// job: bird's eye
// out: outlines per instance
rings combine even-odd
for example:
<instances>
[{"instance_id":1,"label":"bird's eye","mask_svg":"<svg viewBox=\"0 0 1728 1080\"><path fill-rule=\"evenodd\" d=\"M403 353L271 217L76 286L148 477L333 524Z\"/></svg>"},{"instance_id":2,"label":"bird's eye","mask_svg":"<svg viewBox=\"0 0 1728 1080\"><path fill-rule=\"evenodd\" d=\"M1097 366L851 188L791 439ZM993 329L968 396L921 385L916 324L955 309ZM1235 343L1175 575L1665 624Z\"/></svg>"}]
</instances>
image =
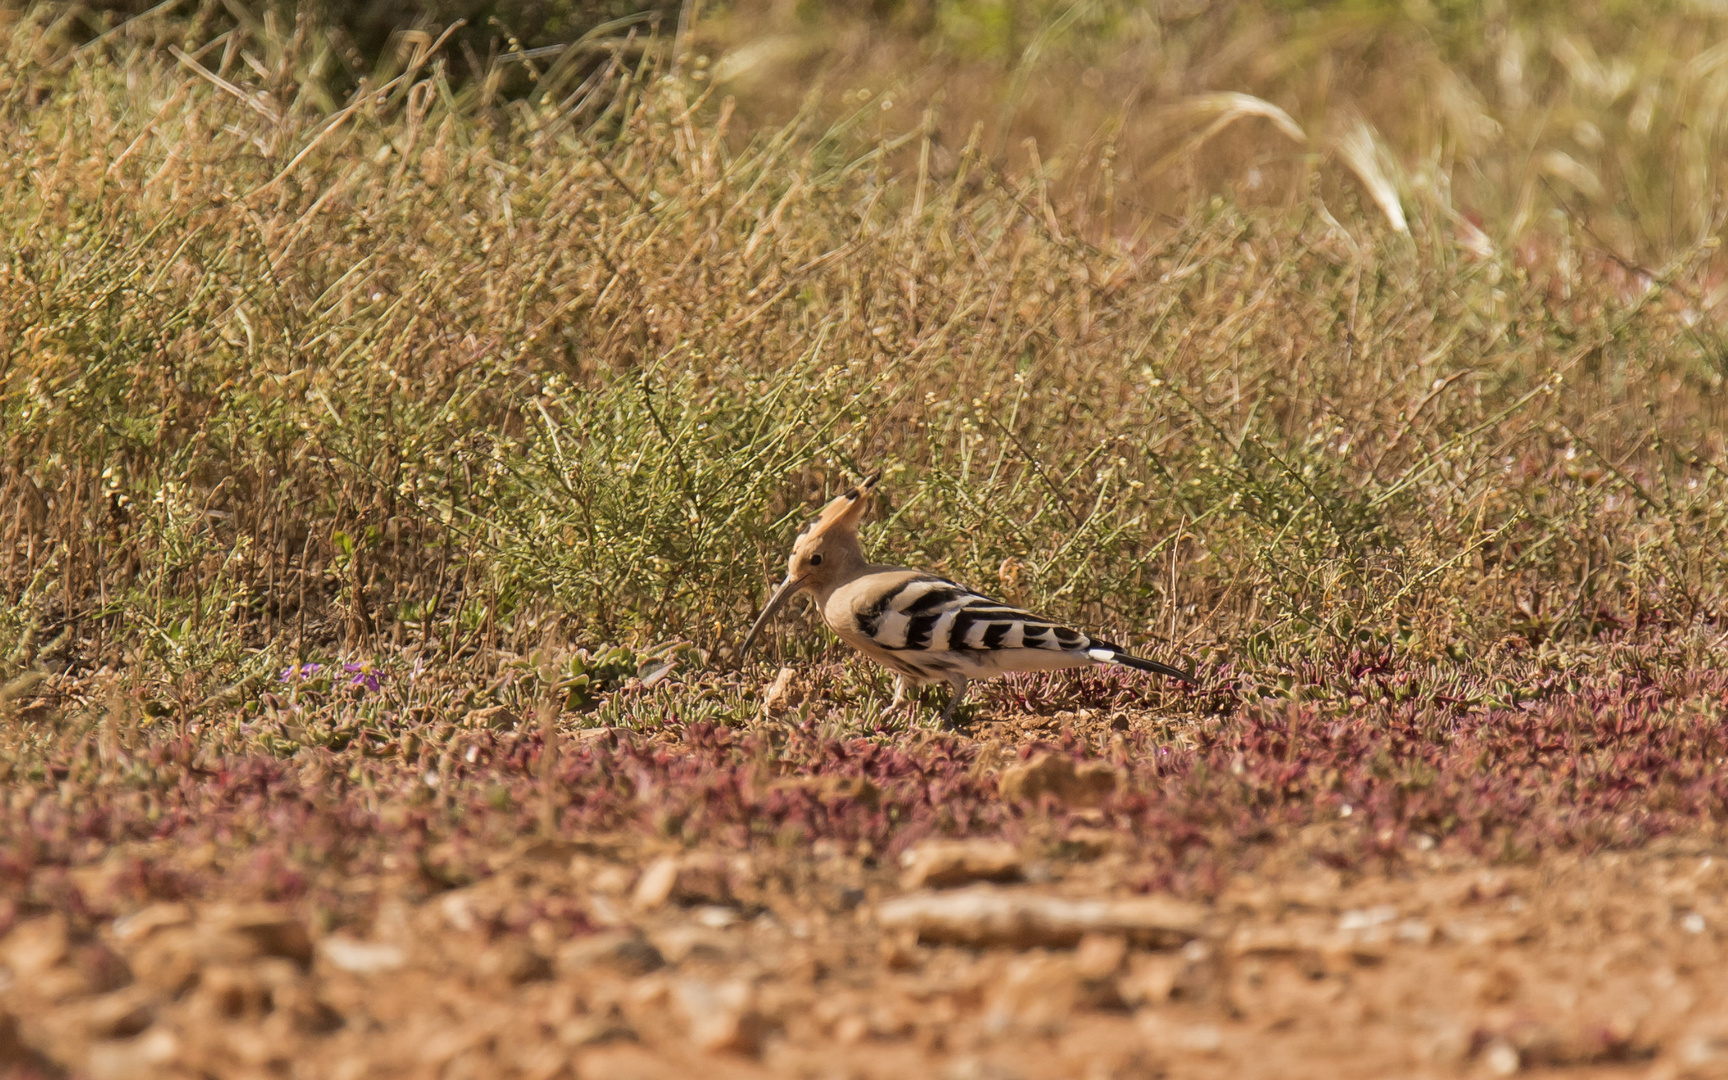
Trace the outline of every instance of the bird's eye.
<instances>
[{"instance_id":1,"label":"bird's eye","mask_svg":"<svg viewBox=\"0 0 1728 1080\"><path fill-rule=\"evenodd\" d=\"M822 564L822 554L814 554L809 557L809 563L813 566Z\"/></svg>"}]
</instances>

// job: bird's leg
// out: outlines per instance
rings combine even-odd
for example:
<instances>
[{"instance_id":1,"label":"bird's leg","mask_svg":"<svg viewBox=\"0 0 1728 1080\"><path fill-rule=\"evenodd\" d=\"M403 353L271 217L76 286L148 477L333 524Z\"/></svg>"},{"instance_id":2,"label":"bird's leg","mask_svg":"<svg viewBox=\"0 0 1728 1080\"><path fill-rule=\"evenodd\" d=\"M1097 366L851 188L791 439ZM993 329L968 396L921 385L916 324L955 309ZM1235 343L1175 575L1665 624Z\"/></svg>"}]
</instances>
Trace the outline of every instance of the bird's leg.
<instances>
[{"instance_id":1,"label":"bird's leg","mask_svg":"<svg viewBox=\"0 0 1728 1080\"><path fill-rule=\"evenodd\" d=\"M892 700L883 711L884 716L894 712L904 701L911 684L905 675L895 674L896 688Z\"/></svg>"},{"instance_id":2,"label":"bird's leg","mask_svg":"<svg viewBox=\"0 0 1728 1080\"><path fill-rule=\"evenodd\" d=\"M953 688L952 695L939 720L938 727L945 727L950 726L955 712L965 697L967 688L967 679L956 671L948 674L948 680Z\"/></svg>"}]
</instances>

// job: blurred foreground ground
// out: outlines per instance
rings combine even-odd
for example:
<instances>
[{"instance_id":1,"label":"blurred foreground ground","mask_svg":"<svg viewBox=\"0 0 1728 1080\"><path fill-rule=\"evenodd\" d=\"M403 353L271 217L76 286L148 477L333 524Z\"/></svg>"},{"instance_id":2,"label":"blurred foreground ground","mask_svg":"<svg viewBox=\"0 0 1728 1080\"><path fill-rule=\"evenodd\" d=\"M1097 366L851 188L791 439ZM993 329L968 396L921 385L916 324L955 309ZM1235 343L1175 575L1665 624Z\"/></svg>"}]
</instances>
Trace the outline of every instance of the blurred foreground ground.
<instances>
[{"instance_id":1,"label":"blurred foreground ground","mask_svg":"<svg viewBox=\"0 0 1728 1080\"><path fill-rule=\"evenodd\" d=\"M544 759L498 708L464 718L437 752L303 750L286 764L95 742L10 794L15 824L39 837L35 856L13 847L0 940L0 1058L14 1077L811 1077L1498 1076L1529 1069L1581 1076L1728 1077L1728 966L1723 963L1728 847L1707 822L1672 831L1628 851L1539 846L1510 858L1431 838L1392 817L1372 781L1326 811L1212 816L1201 867L1160 845L1205 815L1172 810L1146 760L1196 740L1145 709L1076 708L1039 716L996 693L958 736L801 737L798 711L766 712L757 731L577 729L559 737L556 829L546 834ZM1195 799L1217 803L1286 761L1283 783L1300 803L1320 741L1312 731L1281 748L1248 738L1173 753ZM161 781L143 801L81 789L76 774L108 757ZM1632 791L1622 747L1572 724L1602 784ZM1356 747L1366 774L1398 771L1381 749ZM1636 710L1605 708L1603 727L1636 731ZM971 839L926 832L933 820L974 826ZM129 805L156 823L141 830L123 820Z\"/></svg>"}]
</instances>

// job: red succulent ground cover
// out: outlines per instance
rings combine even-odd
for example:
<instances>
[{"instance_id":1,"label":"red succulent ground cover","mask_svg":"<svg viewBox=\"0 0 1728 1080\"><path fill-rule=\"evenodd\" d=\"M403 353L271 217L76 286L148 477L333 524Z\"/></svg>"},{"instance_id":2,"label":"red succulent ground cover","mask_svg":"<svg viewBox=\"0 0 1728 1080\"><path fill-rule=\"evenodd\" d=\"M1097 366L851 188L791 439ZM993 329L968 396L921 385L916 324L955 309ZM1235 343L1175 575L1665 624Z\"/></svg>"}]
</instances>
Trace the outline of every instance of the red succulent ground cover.
<instances>
[{"instance_id":1,"label":"red succulent ground cover","mask_svg":"<svg viewBox=\"0 0 1728 1080\"><path fill-rule=\"evenodd\" d=\"M1022 1045L1022 1075L1069 1075L1063 1033L1115 1023L1113 1076L1259 1062L1286 1036L1256 1031L1240 980L1274 960L1363 991L1364 971L1414 973L1394 953L1406 943L1428 965L1446 948L1481 951L1469 933L1437 931L1409 901L1481 873L1598 876L1621 852L1701 858L1705 883L1728 803L1728 675L1620 648L1573 674L1538 659L1502 663L1491 678L1448 665L1412 666L1363 652L1293 670L1272 686L1218 668L1199 693L1148 709L1143 689L1114 674L1013 678L988 692L963 731L939 733L817 708L840 682L831 668L737 728L680 716L691 701L754 690L730 675L618 690L609 727L569 712L549 726L506 710L396 711L376 681L238 714L235 724L141 724L118 698L87 702L108 718L35 762L15 760L0 815L0 947L10 1058L19 1075L237 1075L244 1056L212 1032L276 1022L254 1055L263 1074L306 1075L310 1060L440 1076L465 1053L485 1075L603 1075L621 1053L651 1074L709 1054L724 1067L816 1076L799 1055L823 1045L869 1045L949 1069ZM941 840L1007 843L1008 870L942 872L1008 894L1171 898L1204 913L1174 941L1147 943L1106 926L1073 940L1016 939L954 947L938 932L885 924L883 904L931 890L896 875ZM545 1058L530 1069L496 1039L431 1062L353 1056L356 1030L405 1031L424 1010L383 1017L351 983L378 974L405 994L447 984L479 1002L561 992L567 1017L520 1035ZM1669 1059L1711 1037L1624 1019L1591 1052L1517 1037L1508 1016L1452 1031L1447 1069L1497 1069L1552 1057ZM964 969L952 1008L980 1016L977 1038L915 1039L918 1028L820 1004L868 990L888 1001L933 965ZM989 971L1009 962L1054 964L1079 987L1038 1023L990 1019ZM1336 936L1414 920L1424 927L1338 962ZM23 710L43 725L76 712L85 688L64 682ZM288 751L267 737L289 717L304 735L324 718L346 733ZM1334 1049L1340 1061L1387 1064L1370 1021ZM636 995L688 997L678 1022L647 1021ZM694 948L672 931L736 938L740 927L786 940ZM1262 950L1251 941L1315 919L1319 938ZM1479 1006L1499 991L1443 989L1434 1007ZM1325 880L1325 902L1253 899L1313 882ZM1351 891L1389 895L1370 916L1349 916ZM390 943L378 965L340 951L355 941ZM1166 965L1158 993L1134 989ZM357 724L356 701L386 702ZM1667 923L1698 914L1667 903ZM1685 923L1714 943L1714 922Z\"/></svg>"},{"instance_id":2,"label":"red succulent ground cover","mask_svg":"<svg viewBox=\"0 0 1728 1080\"><path fill-rule=\"evenodd\" d=\"M1215 679L1183 732L1136 722L1123 676L1075 677L1067 699L1092 716L1114 716L1122 729L1074 718L1020 740L1016 714L1050 679L1011 680L964 733L887 731L839 735L812 720L767 721L742 729L681 721L673 704L656 727L567 730L547 787L544 738L532 721L514 730L452 729L441 748L412 720L381 727L338 751L308 747L293 756L215 752L190 731L119 750L94 733L28 775L16 775L3 814L5 896L16 905L43 902L75 908L111 902L54 882L119 843L248 852L243 884L223 875L219 887L251 889L258 899L297 899L316 892L321 872L374 872L387 852L453 878L476 873L465 855L538 830L551 800L556 834L630 833L735 849L829 841L866 845L890 858L928 835L1011 835L1080 822L1118 832L1144 858L1148 887L1205 898L1285 832L1323 821L1341 827L1336 866L1357 871L1417 844L1511 860L1556 848L1629 846L1678 830L1714 825L1728 812L1728 674L1640 667L1633 653L1606 672L1486 678L1404 669L1364 656L1309 673L1294 698L1239 699L1226 678ZM1002 801L996 779L1005 759L1048 752L1106 762L1119 780L1096 808ZM218 880L140 856L131 872L114 877L115 900L203 894Z\"/></svg>"}]
</instances>

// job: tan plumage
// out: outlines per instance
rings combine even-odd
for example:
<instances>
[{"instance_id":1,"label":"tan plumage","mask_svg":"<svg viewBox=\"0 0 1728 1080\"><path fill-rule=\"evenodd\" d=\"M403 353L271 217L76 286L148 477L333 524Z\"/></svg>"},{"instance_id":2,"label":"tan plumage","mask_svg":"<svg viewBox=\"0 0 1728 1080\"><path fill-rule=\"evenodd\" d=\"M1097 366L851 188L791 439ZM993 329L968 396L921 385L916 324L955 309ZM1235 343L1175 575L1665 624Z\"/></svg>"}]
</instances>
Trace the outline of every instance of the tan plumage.
<instances>
[{"instance_id":1,"label":"tan plumage","mask_svg":"<svg viewBox=\"0 0 1728 1080\"><path fill-rule=\"evenodd\" d=\"M875 484L874 477L832 501L795 542L786 576L748 633L740 653L747 651L764 626L791 597L804 590L812 594L824 622L843 640L899 676L891 709L899 705L909 685L947 681L954 691L940 719L946 724L963 699L969 679L993 678L1011 671L1039 671L1112 664L1158 673L1187 682L1194 681L1179 669L1129 655L1119 647L992 599L929 572L868 562L857 534Z\"/></svg>"}]
</instances>

